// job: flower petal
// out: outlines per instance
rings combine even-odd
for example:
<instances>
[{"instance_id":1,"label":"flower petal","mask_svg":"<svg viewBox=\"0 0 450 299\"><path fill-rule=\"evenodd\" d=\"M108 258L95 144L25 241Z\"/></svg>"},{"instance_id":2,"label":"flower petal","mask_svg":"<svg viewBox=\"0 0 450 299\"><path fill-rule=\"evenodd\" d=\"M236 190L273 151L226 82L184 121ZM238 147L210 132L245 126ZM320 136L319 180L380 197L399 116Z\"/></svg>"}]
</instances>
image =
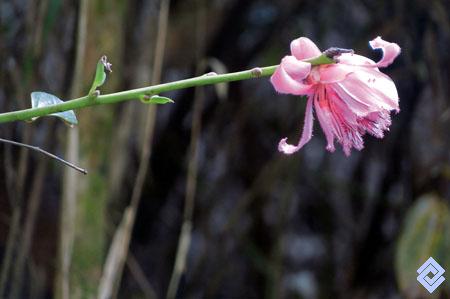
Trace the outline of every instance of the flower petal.
<instances>
[{"instance_id":1,"label":"flower petal","mask_svg":"<svg viewBox=\"0 0 450 299\"><path fill-rule=\"evenodd\" d=\"M352 112L361 117L365 116L370 113L375 111L379 111L380 108L377 105L373 104L371 105L366 102L359 101L358 99L353 97L352 95L347 93L339 84L330 84L330 89L333 89L341 100L346 103L346 105L350 108Z\"/></svg>"},{"instance_id":2,"label":"flower petal","mask_svg":"<svg viewBox=\"0 0 450 299\"><path fill-rule=\"evenodd\" d=\"M343 64L351 66L357 66L372 67L376 68L376 63L372 60L364 56L356 54L347 53L343 53L337 58L338 62L338 64Z\"/></svg>"},{"instance_id":3,"label":"flower petal","mask_svg":"<svg viewBox=\"0 0 450 299\"><path fill-rule=\"evenodd\" d=\"M334 141L334 136L335 134L332 122L332 116L329 107L322 104L328 102L324 99L319 97L324 97L324 95L319 92L314 95L314 106L318 120L325 135L327 140L327 145L326 149L331 152L335 152Z\"/></svg>"},{"instance_id":4,"label":"flower petal","mask_svg":"<svg viewBox=\"0 0 450 299\"><path fill-rule=\"evenodd\" d=\"M296 152L302 148L312 137L313 123L313 99L311 95L308 99L305 112L305 116L303 129L301 137L297 146L291 145L286 142L287 138L283 138L279 143L278 148L279 151L285 154L292 154Z\"/></svg>"},{"instance_id":5,"label":"flower petal","mask_svg":"<svg viewBox=\"0 0 450 299\"><path fill-rule=\"evenodd\" d=\"M350 96L354 99L369 106L374 106L380 109L394 110L399 111L399 106L398 101L399 99L396 87L391 78L375 69L369 68L359 68L358 70L348 75L346 80L336 83Z\"/></svg>"},{"instance_id":6,"label":"flower petal","mask_svg":"<svg viewBox=\"0 0 450 299\"><path fill-rule=\"evenodd\" d=\"M315 100L314 105L316 113L327 140L327 150L332 152L335 150L334 143L335 137L342 146L344 153L349 157L352 147L360 151L364 146L362 137L365 133L365 130L358 121L357 115L353 113L349 107L332 88L324 87L315 96Z\"/></svg>"},{"instance_id":7,"label":"flower petal","mask_svg":"<svg viewBox=\"0 0 450 299\"><path fill-rule=\"evenodd\" d=\"M321 55L321 52L317 46L309 39L305 37L301 37L292 41L290 46L292 55L293 55L299 60L307 59Z\"/></svg>"},{"instance_id":8,"label":"flower petal","mask_svg":"<svg viewBox=\"0 0 450 299\"><path fill-rule=\"evenodd\" d=\"M338 82L344 80L347 76L349 74L353 72L354 71L354 67L349 66L342 64L330 64L328 65L322 65L318 67L320 76L320 83L326 84Z\"/></svg>"},{"instance_id":9,"label":"flower petal","mask_svg":"<svg viewBox=\"0 0 450 299\"><path fill-rule=\"evenodd\" d=\"M377 63L377 66L381 67L385 67L391 64L394 60L400 53L401 52L401 48L396 43L392 43L385 41L379 36L378 37L369 42L370 46L374 49L381 49L383 52L383 56L381 60Z\"/></svg>"},{"instance_id":10,"label":"flower petal","mask_svg":"<svg viewBox=\"0 0 450 299\"><path fill-rule=\"evenodd\" d=\"M301 61L297 59L293 56L286 56L282 59L281 63L281 67L283 67L287 74L295 80L300 81L306 78L309 74L311 70L311 64L306 62Z\"/></svg>"},{"instance_id":11,"label":"flower petal","mask_svg":"<svg viewBox=\"0 0 450 299\"><path fill-rule=\"evenodd\" d=\"M330 92L329 98L330 100L330 109L335 130L338 141L342 146L344 153L349 157L352 147L360 151L364 146L362 136L365 132L360 132L359 125L357 121L357 117L341 99L334 93Z\"/></svg>"},{"instance_id":12,"label":"flower petal","mask_svg":"<svg viewBox=\"0 0 450 299\"><path fill-rule=\"evenodd\" d=\"M391 124L391 120L389 111L383 110L379 112L373 112L363 118L358 119L358 123L360 127L360 132L362 133L367 132L373 136L380 138L384 138L384 131L388 131Z\"/></svg>"},{"instance_id":13,"label":"flower petal","mask_svg":"<svg viewBox=\"0 0 450 299\"><path fill-rule=\"evenodd\" d=\"M291 76L288 73L285 69L283 65L280 65L275 71L273 75L271 76L270 80L272 84L277 91L281 93L299 95L305 95L311 92L312 85L304 84L296 80Z\"/></svg>"}]
</instances>

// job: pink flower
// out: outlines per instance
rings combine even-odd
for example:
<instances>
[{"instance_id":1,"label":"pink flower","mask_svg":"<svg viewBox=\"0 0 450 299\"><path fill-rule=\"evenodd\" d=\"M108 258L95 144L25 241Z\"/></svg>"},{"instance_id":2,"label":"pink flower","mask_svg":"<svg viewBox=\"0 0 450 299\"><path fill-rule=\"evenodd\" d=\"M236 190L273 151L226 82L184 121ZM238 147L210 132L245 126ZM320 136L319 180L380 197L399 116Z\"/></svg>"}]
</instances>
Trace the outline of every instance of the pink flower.
<instances>
[{"instance_id":1,"label":"pink flower","mask_svg":"<svg viewBox=\"0 0 450 299\"><path fill-rule=\"evenodd\" d=\"M335 149L334 143L335 139L341 144L346 155L350 155L352 147L360 151L363 147L363 136L366 132L378 138L384 137L384 131L388 131L391 123L390 113L391 109L399 112L399 100L396 88L392 80L386 75L379 71L378 67L385 67L392 63L400 52L400 48L397 44L387 42L378 37L368 43L374 49L381 49L384 57L377 63L363 56L349 53L340 54L337 63L314 66L301 60L312 58L323 54L309 38L301 37L291 42L291 50L292 56L285 56L280 65L272 76L271 81L275 89L281 93L307 96L307 101L303 131L297 146L286 143L287 138L283 138L279 143L278 149L285 154L292 154L302 148L312 137L313 123L313 108L327 140L327 149L332 153Z\"/></svg>"}]
</instances>

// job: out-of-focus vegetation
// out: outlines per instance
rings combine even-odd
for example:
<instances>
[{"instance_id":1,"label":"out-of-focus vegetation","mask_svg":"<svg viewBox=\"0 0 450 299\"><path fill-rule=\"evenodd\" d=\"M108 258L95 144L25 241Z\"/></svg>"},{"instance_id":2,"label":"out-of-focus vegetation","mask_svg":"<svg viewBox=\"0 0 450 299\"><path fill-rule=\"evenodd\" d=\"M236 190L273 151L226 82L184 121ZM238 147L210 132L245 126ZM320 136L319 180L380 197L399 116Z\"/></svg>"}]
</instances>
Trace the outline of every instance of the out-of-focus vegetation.
<instances>
[{"instance_id":1,"label":"out-of-focus vegetation","mask_svg":"<svg viewBox=\"0 0 450 299\"><path fill-rule=\"evenodd\" d=\"M104 266L119 224L136 216L131 234L123 233L117 244L131 243L122 269L110 289L117 298L165 298L176 258L181 228L189 238L185 269L179 273L178 298L400 298L428 298L415 279L418 267L431 255L446 269L447 279L434 296L444 298L450 297L449 219L450 177L450 92L449 88L450 42L450 3L445 0L354 1L170 0L168 23L161 22L161 2L156 0L0 1L0 111L10 111L30 107L30 93L37 90L49 92L64 100L88 94L99 56L107 55L114 69L101 89L104 93L186 78L225 67L231 71L276 64L289 52L289 41L300 36L311 37L323 50L331 46L345 47L377 60L381 54L370 50L366 42L379 35L402 46L402 53L393 65L384 70L396 83L400 97L401 112L393 117L393 126L383 140L365 137L365 149L346 158L341 151L331 154L325 151L325 140L318 126L310 143L294 156L281 156L276 147L280 138L297 139L303 120L305 99L276 94L267 79L250 80L222 86L179 91L166 94L177 103L152 110L138 101L85 109L77 112L79 127L73 130L51 118L41 118L33 123L10 123L0 125L1 137L41 146L90 170L84 177L37 154L0 144L0 255L0 298L96 298ZM144 152L148 150L147 171L138 171Z\"/></svg>"},{"instance_id":2,"label":"out-of-focus vegetation","mask_svg":"<svg viewBox=\"0 0 450 299\"><path fill-rule=\"evenodd\" d=\"M450 236L449 232L450 228L450 212L447 203L432 195L427 195L418 199L414 205L409 211L405 220L403 232L400 236L397 253L396 266L398 282L401 289L409 297L426 296L430 294L420 285L416 283L417 271L416 263L423 263L430 257L439 260L444 269L448 269L450 265ZM446 292L444 287L433 292L436 296L441 292Z\"/></svg>"}]
</instances>

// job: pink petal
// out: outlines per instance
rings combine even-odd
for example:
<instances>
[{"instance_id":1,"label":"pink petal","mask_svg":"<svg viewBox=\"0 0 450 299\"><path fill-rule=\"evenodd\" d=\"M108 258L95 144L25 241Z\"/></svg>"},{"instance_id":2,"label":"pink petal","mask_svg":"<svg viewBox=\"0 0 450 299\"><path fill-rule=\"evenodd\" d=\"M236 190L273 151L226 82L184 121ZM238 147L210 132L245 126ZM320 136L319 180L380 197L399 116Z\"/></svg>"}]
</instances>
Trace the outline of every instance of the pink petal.
<instances>
[{"instance_id":1,"label":"pink petal","mask_svg":"<svg viewBox=\"0 0 450 299\"><path fill-rule=\"evenodd\" d=\"M286 56L282 59L281 63L281 67L283 67L287 74L295 80L300 81L306 78L309 74L311 70L311 64L309 63L298 60L293 56Z\"/></svg>"},{"instance_id":2,"label":"pink petal","mask_svg":"<svg viewBox=\"0 0 450 299\"><path fill-rule=\"evenodd\" d=\"M360 151L363 147L363 141L362 136L365 132L365 130L360 130L360 124L358 121L357 115L353 113L346 103L329 87L325 87L319 93L315 95L315 100L314 104L317 115L322 128L327 139L327 150L331 151L331 152L335 150L334 143L334 137L341 144L345 154L349 157L352 147Z\"/></svg>"},{"instance_id":3,"label":"pink petal","mask_svg":"<svg viewBox=\"0 0 450 299\"><path fill-rule=\"evenodd\" d=\"M338 82L344 80L347 76L349 74L354 71L354 67L349 66L341 64L331 64L327 65L322 65L317 69L319 69L320 79L320 83L321 83L325 84Z\"/></svg>"},{"instance_id":4,"label":"pink petal","mask_svg":"<svg viewBox=\"0 0 450 299\"><path fill-rule=\"evenodd\" d=\"M358 125L359 123L361 133L367 132L372 135L378 138L384 138L384 131L388 131L391 124L391 120L389 112L385 110L378 112L373 112L368 115L364 118L358 119Z\"/></svg>"},{"instance_id":5,"label":"pink petal","mask_svg":"<svg viewBox=\"0 0 450 299\"><path fill-rule=\"evenodd\" d=\"M376 68L376 63L372 60L364 56L359 55L357 54L345 53L340 55L337 59L338 59L338 64L343 64L351 66L361 66L368 67L372 66L372 67Z\"/></svg>"},{"instance_id":6,"label":"pink petal","mask_svg":"<svg viewBox=\"0 0 450 299\"><path fill-rule=\"evenodd\" d=\"M288 73L282 63L276 70L272 76L271 76L270 80L272 84L277 91L281 93L299 95L304 95L311 91L312 85L303 84L292 77ZM298 77L298 73L293 73L294 77ZM290 68L289 71L293 71Z\"/></svg>"},{"instance_id":7,"label":"pink petal","mask_svg":"<svg viewBox=\"0 0 450 299\"><path fill-rule=\"evenodd\" d=\"M329 106L334 116L340 116L334 118L341 120L341 122L346 124L349 126L357 126L357 121L358 115L354 113L347 103L334 91L335 90L328 85L327 89L328 98L330 102Z\"/></svg>"},{"instance_id":8,"label":"pink petal","mask_svg":"<svg viewBox=\"0 0 450 299\"><path fill-rule=\"evenodd\" d=\"M292 55L293 55L299 60L307 59L321 55L321 52L317 46L309 39L305 37L301 37L292 41L290 46Z\"/></svg>"},{"instance_id":9,"label":"pink petal","mask_svg":"<svg viewBox=\"0 0 450 299\"><path fill-rule=\"evenodd\" d=\"M361 117L365 116L369 113L380 110L379 109L379 107L375 105L370 105L366 102L362 102L348 94L339 84L330 84L330 89L333 89L334 91L343 102L345 102L352 112Z\"/></svg>"},{"instance_id":10,"label":"pink petal","mask_svg":"<svg viewBox=\"0 0 450 299\"><path fill-rule=\"evenodd\" d=\"M347 94L354 99L369 106L374 106L380 109L394 110L399 111L399 106L398 101L399 99L396 87L392 80L386 75L372 68L360 68L356 71L348 75L346 80L337 83L345 92Z\"/></svg>"},{"instance_id":11,"label":"pink petal","mask_svg":"<svg viewBox=\"0 0 450 299\"><path fill-rule=\"evenodd\" d=\"M283 138L279 143L278 148L279 151L285 154L292 154L296 152L302 148L312 137L313 121L313 108L312 110L313 102L313 98L310 96L308 99L306 107L304 123L303 130L301 137L297 146L291 145L286 142L287 138Z\"/></svg>"},{"instance_id":12,"label":"pink petal","mask_svg":"<svg viewBox=\"0 0 450 299\"><path fill-rule=\"evenodd\" d=\"M360 150L364 147L363 142L362 136L365 132L360 132L359 127L356 116L342 100L335 94L330 94L330 108L334 124L336 128L336 134L338 141L342 145L345 155L349 156L352 148Z\"/></svg>"},{"instance_id":13,"label":"pink petal","mask_svg":"<svg viewBox=\"0 0 450 299\"><path fill-rule=\"evenodd\" d=\"M334 141L334 128L333 128L331 112L330 113L329 107L323 106L319 103L324 101L324 99L318 99L324 95L319 96L319 93L316 93L314 99L314 106L318 120L325 135L327 140L327 145L326 149L331 152L335 152Z\"/></svg>"},{"instance_id":14,"label":"pink petal","mask_svg":"<svg viewBox=\"0 0 450 299\"><path fill-rule=\"evenodd\" d=\"M394 60L400 53L401 52L401 48L396 43L392 43L385 41L379 36L378 37L369 42L370 46L374 49L381 49L383 52L383 56L381 60L377 63L377 66L381 67L385 67L391 64Z\"/></svg>"}]
</instances>

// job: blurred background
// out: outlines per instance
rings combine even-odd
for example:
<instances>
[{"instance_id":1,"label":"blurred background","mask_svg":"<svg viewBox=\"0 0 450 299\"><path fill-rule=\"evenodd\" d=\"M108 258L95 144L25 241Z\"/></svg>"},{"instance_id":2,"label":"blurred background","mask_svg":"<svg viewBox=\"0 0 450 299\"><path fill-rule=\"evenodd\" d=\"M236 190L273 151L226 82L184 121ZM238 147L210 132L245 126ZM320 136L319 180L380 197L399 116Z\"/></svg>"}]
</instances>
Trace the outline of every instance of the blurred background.
<instances>
[{"instance_id":1,"label":"blurred background","mask_svg":"<svg viewBox=\"0 0 450 299\"><path fill-rule=\"evenodd\" d=\"M21 122L1 124L0 137L42 147L89 170L85 176L39 154L0 143L0 298L425 298L450 298L450 133L449 69L450 61L450 4L448 0L343 1L281 0L90 0L71 1L55 0L1 0L0 5L0 110L7 111L29 108L31 91L48 91L65 100L87 95L99 57L106 55L114 67L101 91L106 93L191 77L212 71L220 73L276 64L289 52L290 41L302 35L311 38L323 50L334 46L354 49L358 53L378 61L382 53L369 50L368 41L379 35L402 46L402 55L385 71L395 82L399 91L401 112L394 116L391 130L382 141L366 135L364 150L345 157L340 147L333 155L325 150L325 139L316 121L313 139L297 154L286 157L277 151L278 140L286 136L295 143L303 123L305 100L294 96L276 94L267 78L167 93L176 103L157 107L135 101L77 111L79 126L73 129L49 116L30 123ZM416 281L416 271L431 255L446 271L447 280L431 295Z\"/></svg>"}]
</instances>

